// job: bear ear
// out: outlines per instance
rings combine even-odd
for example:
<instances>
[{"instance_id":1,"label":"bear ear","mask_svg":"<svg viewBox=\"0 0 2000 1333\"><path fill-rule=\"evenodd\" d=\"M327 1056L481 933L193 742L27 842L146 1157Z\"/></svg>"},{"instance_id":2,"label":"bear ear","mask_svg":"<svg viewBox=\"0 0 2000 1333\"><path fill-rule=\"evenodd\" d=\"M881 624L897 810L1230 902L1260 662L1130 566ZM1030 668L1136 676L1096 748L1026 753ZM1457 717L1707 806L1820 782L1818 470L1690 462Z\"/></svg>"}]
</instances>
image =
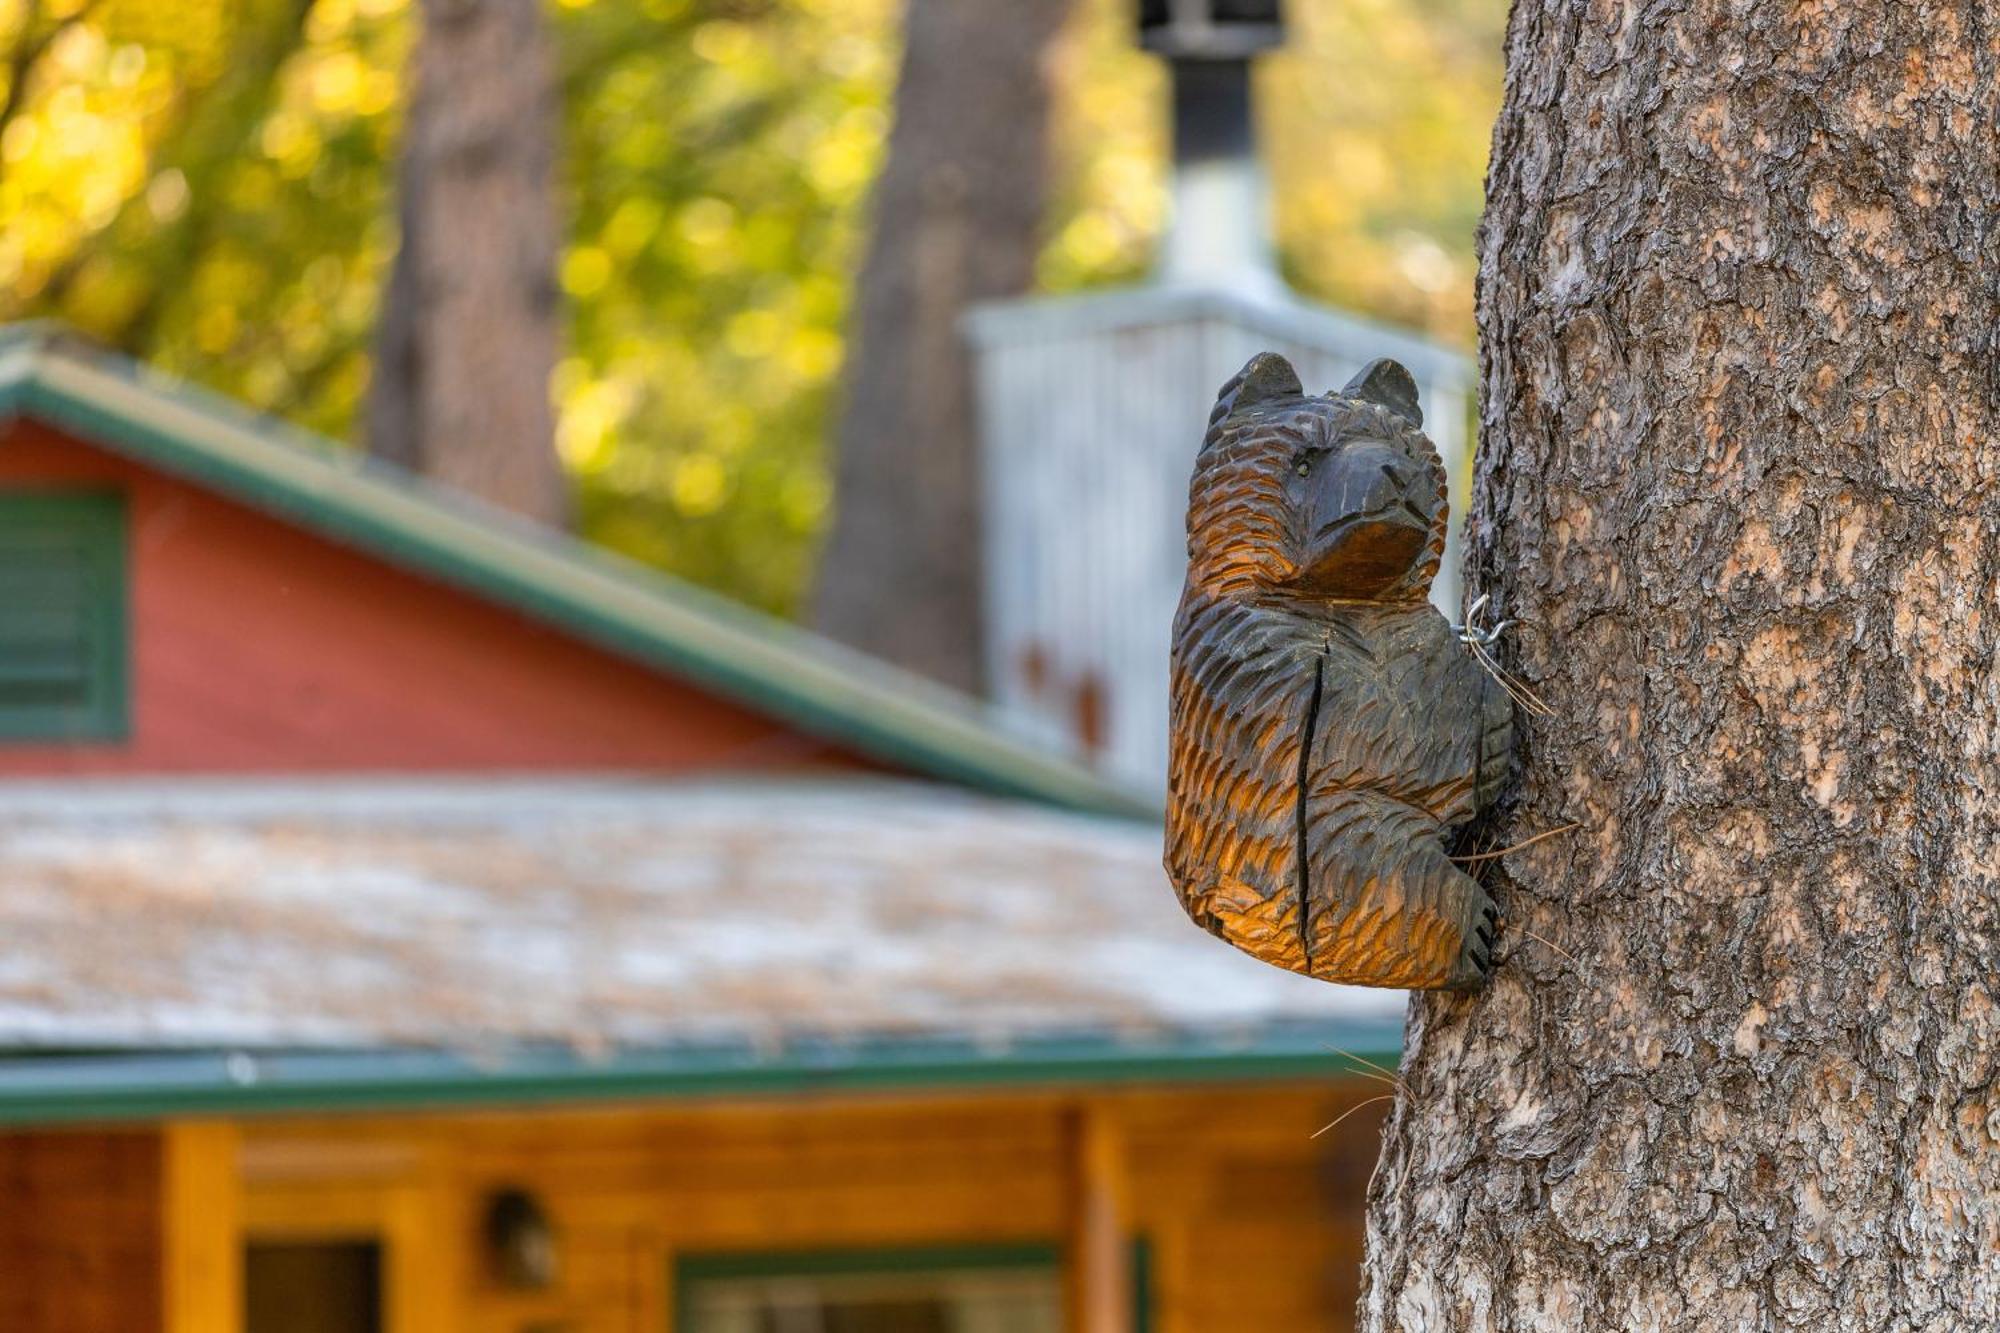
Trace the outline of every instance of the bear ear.
<instances>
[{"instance_id":1,"label":"bear ear","mask_svg":"<svg viewBox=\"0 0 2000 1333\"><path fill-rule=\"evenodd\" d=\"M1222 386L1210 419L1212 424L1217 423L1238 410L1278 398L1303 396L1302 384L1293 366L1283 357L1273 352L1264 352L1252 357L1246 366Z\"/></svg>"},{"instance_id":2,"label":"bear ear","mask_svg":"<svg viewBox=\"0 0 2000 1333\"><path fill-rule=\"evenodd\" d=\"M1423 420L1416 383L1408 370L1394 360L1383 358L1371 362L1344 387L1340 396L1364 400L1386 408L1409 421L1412 426L1421 427Z\"/></svg>"}]
</instances>

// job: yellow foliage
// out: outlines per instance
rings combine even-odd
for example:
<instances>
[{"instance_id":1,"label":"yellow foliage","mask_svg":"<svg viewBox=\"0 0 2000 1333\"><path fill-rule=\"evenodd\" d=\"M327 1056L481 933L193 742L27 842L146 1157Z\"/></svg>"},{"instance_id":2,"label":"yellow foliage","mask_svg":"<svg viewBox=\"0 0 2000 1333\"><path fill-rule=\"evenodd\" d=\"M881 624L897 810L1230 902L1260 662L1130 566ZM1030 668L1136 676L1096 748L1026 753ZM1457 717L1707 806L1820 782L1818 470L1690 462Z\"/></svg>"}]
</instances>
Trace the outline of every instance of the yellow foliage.
<instances>
[{"instance_id":1,"label":"yellow foliage","mask_svg":"<svg viewBox=\"0 0 2000 1333\"><path fill-rule=\"evenodd\" d=\"M579 477L586 530L608 543L776 609L796 605L828 502L825 434L833 409L869 190L887 147L902 0L559 0L550 7L564 62L567 245L559 276L572 313L568 353L553 383L563 455ZM123 348L324 431L352 435L366 388L369 339L395 240L394 159L415 17L406 0L95 0L0 0L0 53L40 50L0 132L0 315L56 314ZM1303 289L1366 312L1469 342L1473 243L1489 127L1499 93L1501 0L1292 0L1292 50L1269 61L1257 89L1285 269ZM1078 16L1057 53L1053 204L1039 278L1056 291L1138 278L1167 220L1165 78L1130 42L1130 0L1077 0Z\"/></svg>"}]
</instances>

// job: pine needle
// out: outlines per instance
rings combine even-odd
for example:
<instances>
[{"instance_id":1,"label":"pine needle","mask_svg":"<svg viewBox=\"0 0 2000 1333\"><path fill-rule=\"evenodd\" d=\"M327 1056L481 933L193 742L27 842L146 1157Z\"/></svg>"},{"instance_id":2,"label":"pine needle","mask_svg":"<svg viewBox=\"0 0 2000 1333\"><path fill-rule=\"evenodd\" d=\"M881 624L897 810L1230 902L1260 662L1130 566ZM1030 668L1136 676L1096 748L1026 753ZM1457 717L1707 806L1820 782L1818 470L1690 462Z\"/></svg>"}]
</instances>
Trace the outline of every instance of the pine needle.
<instances>
[{"instance_id":1,"label":"pine needle","mask_svg":"<svg viewBox=\"0 0 2000 1333\"><path fill-rule=\"evenodd\" d=\"M1500 858L1549 838L1585 827L1581 822L1572 822L1547 831L1501 849L1451 857L1453 861L1463 864Z\"/></svg>"},{"instance_id":2,"label":"pine needle","mask_svg":"<svg viewBox=\"0 0 2000 1333\"><path fill-rule=\"evenodd\" d=\"M1347 1059L1377 1071L1401 1084L1400 1075L1397 1070L1384 1066L1357 1053L1328 1045L1327 1049Z\"/></svg>"},{"instance_id":3,"label":"pine needle","mask_svg":"<svg viewBox=\"0 0 2000 1333\"><path fill-rule=\"evenodd\" d=\"M1525 684L1502 668L1482 644L1468 639L1467 644L1475 658L1512 699L1525 710L1537 716L1554 717L1554 710Z\"/></svg>"},{"instance_id":4,"label":"pine needle","mask_svg":"<svg viewBox=\"0 0 2000 1333\"><path fill-rule=\"evenodd\" d=\"M1349 1108L1329 1124L1316 1131L1309 1137L1315 1139L1331 1131L1356 1112L1370 1105L1394 1100L1393 1094L1385 1094L1366 1099Z\"/></svg>"},{"instance_id":5,"label":"pine needle","mask_svg":"<svg viewBox=\"0 0 2000 1333\"><path fill-rule=\"evenodd\" d=\"M1580 968L1580 964L1576 958L1565 950L1551 941L1524 927L1511 927L1520 934L1541 944L1568 961L1572 965Z\"/></svg>"},{"instance_id":6,"label":"pine needle","mask_svg":"<svg viewBox=\"0 0 2000 1333\"><path fill-rule=\"evenodd\" d=\"M1404 1086L1397 1072L1350 1051L1322 1043L1326 1050L1362 1067L1351 1071L1359 1076L1371 1079L1401 1091Z\"/></svg>"},{"instance_id":7,"label":"pine needle","mask_svg":"<svg viewBox=\"0 0 2000 1333\"><path fill-rule=\"evenodd\" d=\"M1475 645L1473 649L1474 656L1512 699L1525 710L1537 716L1549 717L1554 715L1554 710L1521 681L1502 667L1483 647Z\"/></svg>"}]
</instances>

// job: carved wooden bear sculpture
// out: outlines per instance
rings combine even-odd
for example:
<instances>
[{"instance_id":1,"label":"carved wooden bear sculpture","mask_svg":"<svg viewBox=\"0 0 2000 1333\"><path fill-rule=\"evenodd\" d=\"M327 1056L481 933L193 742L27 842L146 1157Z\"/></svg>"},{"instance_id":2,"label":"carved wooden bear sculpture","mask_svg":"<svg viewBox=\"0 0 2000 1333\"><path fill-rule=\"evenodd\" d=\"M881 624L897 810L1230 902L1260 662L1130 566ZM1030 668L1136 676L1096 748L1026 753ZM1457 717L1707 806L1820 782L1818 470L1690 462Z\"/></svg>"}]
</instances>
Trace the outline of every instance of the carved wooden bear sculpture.
<instances>
[{"instance_id":1,"label":"carved wooden bear sculpture","mask_svg":"<svg viewBox=\"0 0 2000 1333\"><path fill-rule=\"evenodd\" d=\"M1489 970L1496 908L1478 884L1447 857L1444 838L1497 795L1512 743L1511 703L1426 597L1445 545L1446 473L1421 424L1415 383L1399 364L1378 360L1339 393L1308 397L1283 357L1262 354L1223 387L1193 472L1188 519L1190 567L1174 630L1166 868L1195 922L1257 958L1329 981L1413 988L1474 987Z\"/></svg>"}]
</instances>

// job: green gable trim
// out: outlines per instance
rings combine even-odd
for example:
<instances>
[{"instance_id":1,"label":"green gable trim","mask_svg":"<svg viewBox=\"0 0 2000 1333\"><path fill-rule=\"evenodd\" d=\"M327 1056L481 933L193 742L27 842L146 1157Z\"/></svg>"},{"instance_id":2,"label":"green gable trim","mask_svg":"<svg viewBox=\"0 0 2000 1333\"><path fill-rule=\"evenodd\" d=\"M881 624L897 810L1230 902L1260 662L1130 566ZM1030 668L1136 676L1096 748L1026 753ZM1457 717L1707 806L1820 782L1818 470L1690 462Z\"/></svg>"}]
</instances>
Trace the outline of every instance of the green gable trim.
<instances>
[{"instance_id":1,"label":"green gable trim","mask_svg":"<svg viewBox=\"0 0 2000 1333\"><path fill-rule=\"evenodd\" d=\"M0 1061L0 1125L36 1125L268 1113L409 1110L589 1103L598 1101L846 1093L1325 1080L1399 1062L1401 1033L1396 1023L1289 1025L1246 1037L1178 1033L1142 1043L1099 1036L1037 1039L994 1051L969 1042L908 1039L796 1043L774 1056L746 1043L629 1050L594 1059L567 1048L537 1048L483 1057L436 1050L20 1054Z\"/></svg>"},{"instance_id":2,"label":"green gable trim","mask_svg":"<svg viewBox=\"0 0 2000 1333\"><path fill-rule=\"evenodd\" d=\"M118 493L66 489L0 491L0 745L15 742L116 742L129 733L128 615L125 505Z\"/></svg>"},{"instance_id":3,"label":"green gable trim","mask_svg":"<svg viewBox=\"0 0 2000 1333\"><path fill-rule=\"evenodd\" d=\"M435 486L402 471L246 411L218 396L147 372L126 360L88 351L49 329L28 327L0 334L0 418L31 417L425 576L492 600L613 652L683 678L886 765L981 789L1093 812L1143 819L1158 818L1158 799L1111 782L1006 734L977 702L792 626Z\"/></svg>"}]
</instances>

